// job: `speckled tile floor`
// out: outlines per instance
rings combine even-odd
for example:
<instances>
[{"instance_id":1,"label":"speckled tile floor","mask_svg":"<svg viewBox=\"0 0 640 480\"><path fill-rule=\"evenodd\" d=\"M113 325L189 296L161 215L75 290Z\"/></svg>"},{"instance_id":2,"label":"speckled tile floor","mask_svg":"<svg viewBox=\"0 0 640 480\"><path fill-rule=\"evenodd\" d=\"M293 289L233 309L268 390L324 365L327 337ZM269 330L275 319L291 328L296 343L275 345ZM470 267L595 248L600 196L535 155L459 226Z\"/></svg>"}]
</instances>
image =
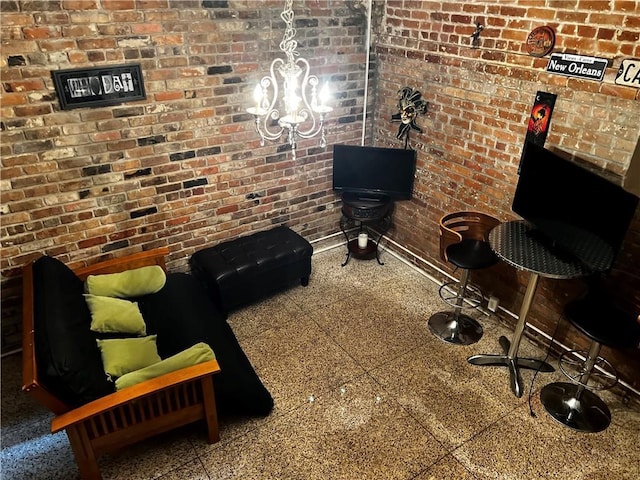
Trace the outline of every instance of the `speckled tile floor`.
<instances>
[{"instance_id":1,"label":"speckled tile floor","mask_svg":"<svg viewBox=\"0 0 640 480\"><path fill-rule=\"evenodd\" d=\"M499 335L511 336L511 330L494 318L476 311L486 333L477 345L454 347L433 337L425 324L431 314L445 309L438 296L436 284L386 251L382 255L385 265L352 259L343 269L344 246L315 254L309 287L298 287L232 314L228 319L252 363L275 399L275 410L265 419L221 419L221 442L208 446L203 430L196 424L144 442L115 455L101 457L100 464L104 479L216 480L221 479L265 480L362 479L408 480L463 479L557 479L608 480L637 479L640 471L640 407L625 405L609 391L601 394L612 410L613 423L606 431L596 434L580 434L555 423L543 409L536 391L544 384L562 378L559 373L537 375L531 402L536 416L531 416L526 395L519 400L510 393L506 369L473 367L465 359L475 353L497 353ZM20 392L20 354L2 359L2 386L1 479L78 479L70 447L64 434L48 434L50 415ZM520 350L543 359L546 353L524 339ZM532 375L524 371L523 377L528 393Z\"/></svg>"}]
</instances>

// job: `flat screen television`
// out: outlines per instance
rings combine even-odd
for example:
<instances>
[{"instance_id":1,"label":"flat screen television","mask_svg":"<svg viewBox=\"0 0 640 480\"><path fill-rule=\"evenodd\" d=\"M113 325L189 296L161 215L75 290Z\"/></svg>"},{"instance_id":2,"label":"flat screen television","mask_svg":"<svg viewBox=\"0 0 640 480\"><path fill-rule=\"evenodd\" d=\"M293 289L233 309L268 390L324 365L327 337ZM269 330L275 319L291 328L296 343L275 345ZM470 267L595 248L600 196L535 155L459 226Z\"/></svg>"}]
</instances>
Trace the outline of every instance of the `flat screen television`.
<instances>
[{"instance_id":1,"label":"flat screen television","mask_svg":"<svg viewBox=\"0 0 640 480\"><path fill-rule=\"evenodd\" d=\"M416 154L415 150L345 145L334 145L333 156L333 189L338 192L366 196L387 196L394 200L406 200L411 198L412 194L416 164Z\"/></svg>"},{"instance_id":2,"label":"flat screen television","mask_svg":"<svg viewBox=\"0 0 640 480\"><path fill-rule=\"evenodd\" d=\"M520 162L519 177L512 206L512 210L532 225L530 235L550 247L579 261L591 271L606 271L611 267L621 246L638 204L638 198L621 187L593 172L542 147L528 142Z\"/></svg>"}]
</instances>

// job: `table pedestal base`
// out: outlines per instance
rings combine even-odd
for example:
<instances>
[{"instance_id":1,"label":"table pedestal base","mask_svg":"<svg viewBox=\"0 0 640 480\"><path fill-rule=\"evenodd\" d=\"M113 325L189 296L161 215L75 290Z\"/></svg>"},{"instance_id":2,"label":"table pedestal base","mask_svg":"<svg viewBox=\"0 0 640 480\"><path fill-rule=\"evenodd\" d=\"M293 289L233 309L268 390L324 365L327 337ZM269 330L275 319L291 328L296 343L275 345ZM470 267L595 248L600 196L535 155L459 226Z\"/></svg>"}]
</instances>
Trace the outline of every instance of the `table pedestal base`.
<instances>
[{"instance_id":1,"label":"table pedestal base","mask_svg":"<svg viewBox=\"0 0 640 480\"><path fill-rule=\"evenodd\" d=\"M536 370L547 373L555 370L550 364L540 360L529 358L522 358L515 356L510 356L509 354L511 343L505 336L500 336L499 342L504 352L502 355L496 354L482 354L474 355L468 358L469 363L479 366L491 366L508 367L510 376L510 386L512 391L518 398L522 396L523 392L522 381L519 370L521 368Z\"/></svg>"}]
</instances>

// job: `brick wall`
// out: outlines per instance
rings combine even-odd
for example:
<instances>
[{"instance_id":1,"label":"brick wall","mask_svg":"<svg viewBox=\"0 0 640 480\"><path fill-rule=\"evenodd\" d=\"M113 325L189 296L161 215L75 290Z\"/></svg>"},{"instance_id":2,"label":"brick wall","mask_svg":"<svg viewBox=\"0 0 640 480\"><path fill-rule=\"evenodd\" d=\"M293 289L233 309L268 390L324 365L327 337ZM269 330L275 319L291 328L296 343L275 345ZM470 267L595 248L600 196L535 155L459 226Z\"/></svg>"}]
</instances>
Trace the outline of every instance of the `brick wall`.
<instances>
[{"instance_id":1,"label":"brick wall","mask_svg":"<svg viewBox=\"0 0 640 480\"><path fill-rule=\"evenodd\" d=\"M340 214L331 187L331 145L320 149L318 139L300 142L295 161L284 139L261 148L251 116L246 113L254 87L276 57L285 57L278 48L284 32L282 1L184 0L65 0L33 1L4 0L0 2L2 43L1 59L2 251L2 352L19 347L21 266L45 252L73 266L168 244L171 251L168 267L173 270L185 269L188 256L198 248L278 224L287 224L310 240L336 231ZM360 143L364 81L366 14L359 2L313 1L294 1L298 51L311 62L313 73L332 84L334 109L327 126L329 142ZM51 70L140 62L148 99L109 107L60 110L51 75Z\"/></svg>"},{"instance_id":2,"label":"brick wall","mask_svg":"<svg viewBox=\"0 0 640 480\"><path fill-rule=\"evenodd\" d=\"M375 143L381 145L397 145L397 125L390 122L391 115L397 112L397 91L405 85L417 88L429 102L428 113L417 120L424 133L411 133L411 143L418 152L418 171L414 200L397 205L395 239L410 250L450 271L438 257L437 223L442 214L457 210L479 209L505 220L515 218L510 208L517 179L517 168L534 97L538 90L558 94L546 145L584 159L615 176L627 172L640 131L640 90L614 84L615 75L623 57L640 57L640 3L631 1L496 1L450 2L388 0L375 47L379 64L378 105L375 111ZM543 25L551 25L558 35L554 51L605 57L611 61L603 82L579 80L544 72L548 59L528 56L524 44L530 30ZM551 334L564 304L581 290L581 282L542 279L532 313L533 323ZM620 288L640 311L640 241L640 212L636 216L614 272ZM517 313L529 275L501 265L472 276L486 291L498 295L503 305ZM640 351L613 352L602 350L627 381L640 389ZM567 345L586 345L585 337L564 326L558 338ZM477 23L484 25L478 48L472 48L471 37Z\"/></svg>"}]
</instances>

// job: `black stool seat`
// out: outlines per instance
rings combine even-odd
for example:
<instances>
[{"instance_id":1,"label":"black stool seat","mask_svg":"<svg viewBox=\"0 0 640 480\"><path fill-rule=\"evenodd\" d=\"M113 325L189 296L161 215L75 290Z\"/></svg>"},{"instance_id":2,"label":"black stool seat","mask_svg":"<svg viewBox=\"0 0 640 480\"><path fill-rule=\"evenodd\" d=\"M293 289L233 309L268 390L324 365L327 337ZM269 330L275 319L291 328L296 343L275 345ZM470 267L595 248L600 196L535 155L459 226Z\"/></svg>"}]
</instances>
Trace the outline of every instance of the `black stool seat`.
<instances>
[{"instance_id":1,"label":"black stool seat","mask_svg":"<svg viewBox=\"0 0 640 480\"><path fill-rule=\"evenodd\" d=\"M464 239L460 242L449 245L446 249L446 254L449 262L459 268L470 270L487 268L497 263L499 260L491 248L489 243L485 241L476 239Z\"/></svg>"},{"instance_id":2,"label":"black stool seat","mask_svg":"<svg viewBox=\"0 0 640 480\"><path fill-rule=\"evenodd\" d=\"M603 295L589 295L582 299L571 302L565 307L565 316L575 327L592 340L607 346L617 348L632 348L637 347L640 340L640 325L635 321L633 315L624 311Z\"/></svg>"},{"instance_id":3,"label":"black stool seat","mask_svg":"<svg viewBox=\"0 0 640 480\"><path fill-rule=\"evenodd\" d=\"M612 299L608 291L594 283L589 289L584 297L571 302L565 307L564 316L574 326L591 340L591 345L583 363L575 373L565 368L565 364L570 367L576 363L566 361L566 356L575 352L566 352L559 357L560 370L570 379L572 383L562 382L551 383L542 388L540 395L541 402L547 412L558 422L572 429L584 432L599 432L606 429L611 421L611 413L605 402L597 395L588 389L603 389L612 387L617 381L615 370L599 353L602 345L618 348L637 347L640 340L640 325L636 321L637 317L622 310ZM589 383L591 377L598 375L599 383Z\"/></svg>"}]
</instances>

